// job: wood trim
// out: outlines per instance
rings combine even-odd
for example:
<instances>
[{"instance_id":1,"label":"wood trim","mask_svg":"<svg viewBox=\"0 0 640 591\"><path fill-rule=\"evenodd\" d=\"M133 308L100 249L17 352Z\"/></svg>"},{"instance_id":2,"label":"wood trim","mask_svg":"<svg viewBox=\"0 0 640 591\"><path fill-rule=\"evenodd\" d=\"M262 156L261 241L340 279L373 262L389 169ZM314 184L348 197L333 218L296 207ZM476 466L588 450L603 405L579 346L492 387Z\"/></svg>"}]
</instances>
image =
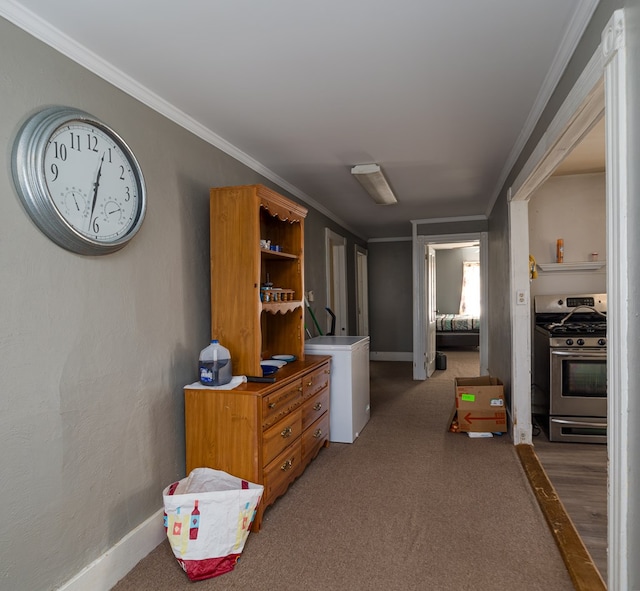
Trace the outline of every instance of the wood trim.
<instances>
[{"instance_id":1,"label":"wood trim","mask_svg":"<svg viewBox=\"0 0 640 591\"><path fill-rule=\"evenodd\" d=\"M273 215L283 221L287 221L291 223L299 222L305 218L308 212L306 208L282 196L276 192L262 185L255 186L260 202L260 206L263 207Z\"/></svg>"},{"instance_id":2,"label":"wood trim","mask_svg":"<svg viewBox=\"0 0 640 591\"><path fill-rule=\"evenodd\" d=\"M602 44L605 61L606 146L607 256L608 260L607 279L608 312L607 329L607 405L609 466L608 471L608 582L611 590L637 588L640 571L637 560L640 531L637 518L638 481L629 468L635 464L638 433L636 419L635 387L637 368L630 325L636 322L631 304L636 292L636 280L630 272L636 265L634 248L636 229L633 221L636 215L628 213L636 209L636 159L633 151L635 142L630 128L635 122L637 108L629 94L636 82L627 82L627 55L636 51L626 44L625 11L621 9L614 12L602 35Z\"/></svg>"},{"instance_id":3,"label":"wood trim","mask_svg":"<svg viewBox=\"0 0 640 591\"><path fill-rule=\"evenodd\" d=\"M574 585L576 591L606 591L606 586L590 555L565 509L532 446L527 444L519 444L515 446L524 470L558 547Z\"/></svg>"}]
</instances>

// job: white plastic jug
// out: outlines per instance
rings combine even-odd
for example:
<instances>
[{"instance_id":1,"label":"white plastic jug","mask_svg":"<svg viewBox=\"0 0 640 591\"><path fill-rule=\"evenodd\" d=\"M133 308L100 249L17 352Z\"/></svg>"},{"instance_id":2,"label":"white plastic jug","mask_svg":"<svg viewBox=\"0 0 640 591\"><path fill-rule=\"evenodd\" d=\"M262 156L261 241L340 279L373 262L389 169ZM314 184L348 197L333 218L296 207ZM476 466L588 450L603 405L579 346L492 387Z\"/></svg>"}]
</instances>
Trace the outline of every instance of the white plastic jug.
<instances>
[{"instance_id":1,"label":"white plastic jug","mask_svg":"<svg viewBox=\"0 0 640 591\"><path fill-rule=\"evenodd\" d=\"M220 386L229 383L232 378L232 365L229 350L222 346L217 339L211 341L207 347L201 351L199 359L199 367L200 381L203 385L210 386Z\"/></svg>"}]
</instances>

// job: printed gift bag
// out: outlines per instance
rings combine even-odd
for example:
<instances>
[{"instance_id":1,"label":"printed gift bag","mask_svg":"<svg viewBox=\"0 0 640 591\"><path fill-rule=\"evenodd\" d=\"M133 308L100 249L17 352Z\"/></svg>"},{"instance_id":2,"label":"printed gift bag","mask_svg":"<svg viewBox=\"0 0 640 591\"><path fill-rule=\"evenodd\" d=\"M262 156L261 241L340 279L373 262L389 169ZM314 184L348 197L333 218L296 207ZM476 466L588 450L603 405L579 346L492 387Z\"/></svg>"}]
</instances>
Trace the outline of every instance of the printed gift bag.
<instances>
[{"instance_id":1,"label":"printed gift bag","mask_svg":"<svg viewBox=\"0 0 640 591\"><path fill-rule=\"evenodd\" d=\"M218 576L232 570L240 557L263 492L263 486L248 482L224 472L208 468L196 468L185 478L166 487L163 492L164 508L164 524L174 555L190 579L194 581Z\"/></svg>"}]
</instances>

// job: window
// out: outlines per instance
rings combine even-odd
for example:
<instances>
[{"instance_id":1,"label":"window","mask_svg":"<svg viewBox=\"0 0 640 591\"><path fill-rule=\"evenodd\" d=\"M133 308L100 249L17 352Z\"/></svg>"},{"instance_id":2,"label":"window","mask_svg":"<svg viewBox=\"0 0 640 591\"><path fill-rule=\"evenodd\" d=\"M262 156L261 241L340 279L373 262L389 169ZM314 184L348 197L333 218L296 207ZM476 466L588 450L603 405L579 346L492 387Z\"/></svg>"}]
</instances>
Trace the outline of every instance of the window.
<instances>
[{"instance_id":1,"label":"window","mask_svg":"<svg viewBox=\"0 0 640 591\"><path fill-rule=\"evenodd\" d=\"M460 314L476 317L480 317L480 266L479 262L463 262L463 276L461 297L460 306Z\"/></svg>"}]
</instances>

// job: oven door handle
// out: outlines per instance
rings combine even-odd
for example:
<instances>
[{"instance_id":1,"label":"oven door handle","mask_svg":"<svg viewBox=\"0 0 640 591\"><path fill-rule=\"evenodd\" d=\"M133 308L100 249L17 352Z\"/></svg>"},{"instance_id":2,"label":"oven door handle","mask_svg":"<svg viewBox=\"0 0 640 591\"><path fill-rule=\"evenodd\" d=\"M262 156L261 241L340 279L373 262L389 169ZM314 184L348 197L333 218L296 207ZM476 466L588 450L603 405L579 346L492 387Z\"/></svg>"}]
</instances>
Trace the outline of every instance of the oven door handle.
<instances>
[{"instance_id":1,"label":"oven door handle","mask_svg":"<svg viewBox=\"0 0 640 591\"><path fill-rule=\"evenodd\" d=\"M559 424L580 426L600 428L608 426L606 421L599 423L595 423L583 421L570 420L562 419L551 418L551 422Z\"/></svg>"},{"instance_id":2,"label":"oven door handle","mask_svg":"<svg viewBox=\"0 0 640 591\"><path fill-rule=\"evenodd\" d=\"M606 350L596 350L590 351L579 349L581 350L556 350L552 349L550 353L554 356L563 357L570 357L578 359L582 358L589 359L598 358L602 359L606 359Z\"/></svg>"}]
</instances>

